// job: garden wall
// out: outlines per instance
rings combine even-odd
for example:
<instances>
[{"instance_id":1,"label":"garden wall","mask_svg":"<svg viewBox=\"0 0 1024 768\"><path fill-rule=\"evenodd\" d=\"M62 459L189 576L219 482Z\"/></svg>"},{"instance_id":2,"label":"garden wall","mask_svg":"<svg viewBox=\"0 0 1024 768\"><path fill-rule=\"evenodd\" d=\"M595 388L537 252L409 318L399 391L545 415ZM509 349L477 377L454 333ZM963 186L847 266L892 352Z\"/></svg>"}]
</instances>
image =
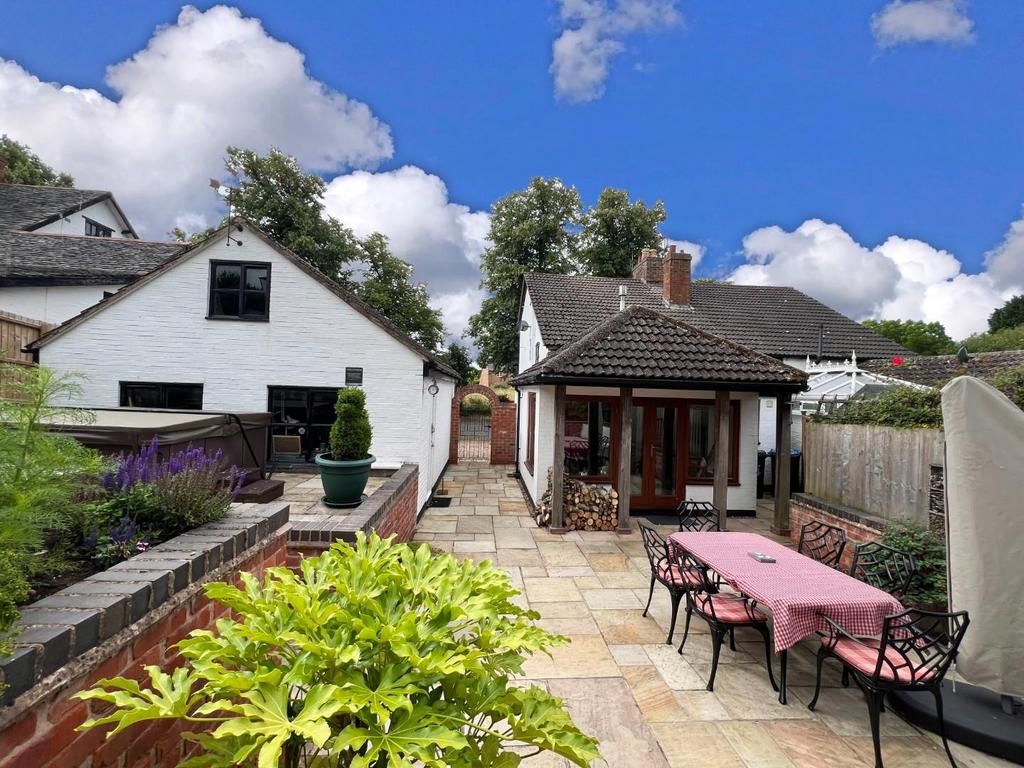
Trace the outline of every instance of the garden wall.
<instances>
[{"instance_id":1,"label":"garden wall","mask_svg":"<svg viewBox=\"0 0 1024 768\"><path fill-rule=\"evenodd\" d=\"M292 526L289 535L287 560L289 567L296 568L303 557L315 556L321 553L337 540L354 541L357 532L375 530L384 538L395 533L397 541L409 541L416 525L418 508L417 497L419 470L416 464L407 463L402 466L359 506L351 510L349 514L324 516L328 519L297 522Z\"/></svg>"},{"instance_id":2,"label":"garden wall","mask_svg":"<svg viewBox=\"0 0 1024 768\"><path fill-rule=\"evenodd\" d=\"M805 426L803 452L805 487L807 492L827 502L854 508L886 520L910 519L929 526L929 513L941 513L941 490L944 456L942 431L935 429L906 429L876 426L808 422Z\"/></svg>"},{"instance_id":3,"label":"garden wall","mask_svg":"<svg viewBox=\"0 0 1024 768\"><path fill-rule=\"evenodd\" d=\"M265 567L285 565L289 510L285 503L234 505L225 519L197 528L24 608L20 624L24 625L16 653L0 662L0 669L9 688L0 713L0 768L103 768L171 768L184 758L187 742L180 740L181 727L160 722L134 727L107 741L105 727L76 733L75 727L102 710L103 704L71 700L72 693L94 686L98 679L119 676L142 678L146 664L169 670L181 664L173 645L195 629L210 628L227 610L214 605L201 593L205 582L234 580L241 571L261 573Z\"/></svg>"},{"instance_id":4,"label":"garden wall","mask_svg":"<svg viewBox=\"0 0 1024 768\"><path fill-rule=\"evenodd\" d=\"M514 464L516 460L516 450L517 408L515 402L502 402L492 388L477 384L463 386L456 391L452 401L449 454L449 463L458 464L458 446L460 430L460 409L462 401L468 394L479 394L487 397L491 404L491 429L490 464L495 465Z\"/></svg>"}]
</instances>

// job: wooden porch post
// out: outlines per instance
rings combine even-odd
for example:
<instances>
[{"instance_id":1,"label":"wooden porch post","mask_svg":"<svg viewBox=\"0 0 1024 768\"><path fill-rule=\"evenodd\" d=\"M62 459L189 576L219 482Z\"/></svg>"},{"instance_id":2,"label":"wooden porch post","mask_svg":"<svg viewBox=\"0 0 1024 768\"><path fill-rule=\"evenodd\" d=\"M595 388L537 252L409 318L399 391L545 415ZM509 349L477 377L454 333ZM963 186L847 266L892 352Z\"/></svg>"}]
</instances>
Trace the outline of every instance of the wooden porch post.
<instances>
[{"instance_id":1,"label":"wooden porch post","mask_svg":"<svg viewBox=\"0 0 1024 768\"><path fill-rule=\"evenodd\" d=\"M617 487L619 508L618 506L617 532L627 532L631 530L629 525L630 511L630 492L631 482L630 463L632 439L632 387L622 387L620 391L620 427L618 461L618 474Z\"/></svg>"},{"instance_id":2,"label":"wooden porch post","mask_svg":"<svg viewBox=\"0 0 1024 768\"><path fill-rule=\"evenodd\" d=\"M781 535L788 536L790 528L790 472L791 424L791 397L787 393L776 397L776 450L774 473L775 477L774 488L774 516L772 532Z\"/></svg>"},{"instance_id":3,"label":"wooden porch post","mask_svg":"<svg viewBox=\"0 0 1024 768\"><path fill-rule=\"evenodd\" d=\"M715 412L717 416L717 434L715 446L715 469L713 481L713 504L719 512L719 526L722 531L727 530L727 503L729 468L731 451L730 440L730 391L716 391L715 402Z\"/></svg>"},{"instance_id":4,"label":"wooden porch post","mask_svg":"<svg viewBox=\"0 0 1024 768\"><path fill-rule=\"evenodd\" d=\"M564 531L564 503L563 492L565 444L565 420L566 386L558 383L555 387L554 401L555 417L553 462L552 466L551 511L550 529L554 532Z\"/></svg>"}]
</instances>

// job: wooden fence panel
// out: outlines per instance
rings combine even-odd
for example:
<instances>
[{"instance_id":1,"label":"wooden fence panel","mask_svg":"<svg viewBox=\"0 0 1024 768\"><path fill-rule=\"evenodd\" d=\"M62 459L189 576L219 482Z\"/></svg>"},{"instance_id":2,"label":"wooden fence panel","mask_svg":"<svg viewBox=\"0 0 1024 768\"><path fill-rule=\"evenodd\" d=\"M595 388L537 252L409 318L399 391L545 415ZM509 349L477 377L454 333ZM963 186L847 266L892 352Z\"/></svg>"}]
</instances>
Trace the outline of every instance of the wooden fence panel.
<instances>
[{"instance_id":1,"label":"wooden fence panel","mask_svg":"<svg viewBox=\"0 0 1024 768\"><path fill-rule=\"evenodd\" d=\"M32 354L21 351L25 346L39 338L50 326L43 322L0 310L0 361L11 363L29 365L33 363Z\"/></svg>"},{"instance_id":2,"label":"wooden fence panel","mask_svg":"<svg viewBox=\"0 0 1024 768\"><path fill-rule=\"evenodd\" d=\"M886 427L808 422L805 426L803 453L806 492L830 502L855 508L887 520L912 519L924 525L929 524L929 502L934 478L932 467L943 467L943 432L936 429L902 429Z\"/></svg>"}]
</instances>

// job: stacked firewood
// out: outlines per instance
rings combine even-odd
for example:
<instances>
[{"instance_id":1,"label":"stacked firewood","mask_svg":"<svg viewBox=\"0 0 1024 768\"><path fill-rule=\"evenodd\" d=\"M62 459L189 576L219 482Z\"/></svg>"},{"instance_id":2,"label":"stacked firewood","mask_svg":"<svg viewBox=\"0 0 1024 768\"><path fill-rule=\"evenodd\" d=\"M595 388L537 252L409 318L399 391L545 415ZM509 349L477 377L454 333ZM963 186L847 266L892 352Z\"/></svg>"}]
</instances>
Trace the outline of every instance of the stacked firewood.
<instances>
[{"instance_id":1,"label":"stacked firewood","mask_svg":"<svg viewBox=\"0 0 1024 768\"><path fill-rule=\"evenodd\" d=\"M569 478L563 478L563 522L566 530L614 531L617 524L618 494L615 490L607 487L589 484ZM540 527L550 526L551 514L551 473L549 469L548 478L548 485L534 513L535 520Z\"/></svg>"}]
</instances>

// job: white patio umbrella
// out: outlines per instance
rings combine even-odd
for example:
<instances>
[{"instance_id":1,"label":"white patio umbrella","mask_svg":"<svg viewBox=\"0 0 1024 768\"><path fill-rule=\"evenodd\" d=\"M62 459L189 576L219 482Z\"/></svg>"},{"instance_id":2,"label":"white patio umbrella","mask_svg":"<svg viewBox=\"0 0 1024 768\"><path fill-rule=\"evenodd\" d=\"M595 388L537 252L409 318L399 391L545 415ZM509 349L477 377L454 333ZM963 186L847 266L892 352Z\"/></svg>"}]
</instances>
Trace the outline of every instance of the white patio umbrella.
<instances>
[{"instance_id":1,"label":"white patio umbrella","mask_svg":"<svg viewBox=\"0 0 1024 768\"><path fill-rule=\"evenodd\" d=\"M960 650L956 671L968 682L1004 695L1024 695L1024 500L1024 414L1005 395L977 378L961 375L942 388L942 408L946 445L946 486L950 593L953 610L969 610L971 623Z\"/></svg>"}]
</instances>

